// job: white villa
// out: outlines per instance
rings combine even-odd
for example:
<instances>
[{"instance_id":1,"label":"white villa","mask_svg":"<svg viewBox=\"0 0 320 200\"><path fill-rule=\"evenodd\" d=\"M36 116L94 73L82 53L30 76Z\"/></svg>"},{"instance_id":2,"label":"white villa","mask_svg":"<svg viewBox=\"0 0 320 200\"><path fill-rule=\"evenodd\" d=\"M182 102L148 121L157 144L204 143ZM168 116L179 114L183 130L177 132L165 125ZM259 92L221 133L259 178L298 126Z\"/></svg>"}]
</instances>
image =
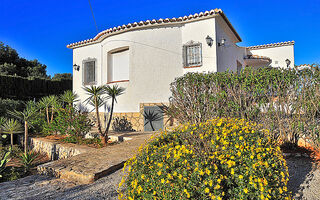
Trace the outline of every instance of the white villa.
<instances>
[{"instance_id":1,"label":"white villa","mask_svg":"<svg viewBox=\"0 0 320 200\"><path fill-rule=\"evenodd\" d=\"M246 66L261 67L265 66L278 67L294 67L294 41L246 47L241 47L236 44L242 41L237 32L221 9L214 10L198 13L184 17L142 21L111 28L101 32L93 38L67 45L68 48L73 49L73 91L79 95L82 102L87 98L82 87L90 85L118 84L126 89L124 94L118 97L118 102L115 106L115 116L124 116L132 123L135 130L151 130L145 123L143 113L148 110L156 111L156 105L168 104L171 93L168 85L177 77L189 72L219 72L229 70L237 71ZM162 119L156 124L157 129L162 128L166 119ZM106 112L106 108L101 108L101 112Z\"/></svg>"}]
</instances>

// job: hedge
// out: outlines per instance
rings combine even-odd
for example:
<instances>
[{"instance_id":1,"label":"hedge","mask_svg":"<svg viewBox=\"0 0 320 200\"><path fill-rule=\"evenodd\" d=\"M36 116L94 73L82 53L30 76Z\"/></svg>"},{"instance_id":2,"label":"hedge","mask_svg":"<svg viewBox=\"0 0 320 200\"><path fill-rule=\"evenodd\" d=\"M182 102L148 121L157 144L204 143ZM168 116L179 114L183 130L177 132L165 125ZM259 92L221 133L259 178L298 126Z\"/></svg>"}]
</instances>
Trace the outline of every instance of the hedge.
<instances>
[{"instance_id":1,"label":"hedge","mask_svg":"<svg viewBox=\"0 0 320 200\"><path fill-rule=\"evenodd\" d=\"M31 100L35 98L38 99L44 96L53 95L58 95L62 93L67 90L72 90L72 80L65 80L55 81L47 79L42 79L38 78L30 79L22 77L2 75L0 75L0 98L6 98L24 100Z\"/></svg>"},{"instance_id":2,"label":"hedge","mask_svg":"<svg viewBox=\"0 0 320 200\"><path fill-rule=\"evenodd\" d=\"M274 138L285 143L296 145L299 138L306 138L315 145L320 145L320 71L318 67L302 69L301 70L295 69L261 68L256 70L251 68L246 68L238 74L233 72L203 73L189 73L176 79L171 85L172 96L170 99L170 105L167 114L181 123L199 123L215 117L230 117L241 118L262 124L272 132Z\"/></svg>"}]
</instances>

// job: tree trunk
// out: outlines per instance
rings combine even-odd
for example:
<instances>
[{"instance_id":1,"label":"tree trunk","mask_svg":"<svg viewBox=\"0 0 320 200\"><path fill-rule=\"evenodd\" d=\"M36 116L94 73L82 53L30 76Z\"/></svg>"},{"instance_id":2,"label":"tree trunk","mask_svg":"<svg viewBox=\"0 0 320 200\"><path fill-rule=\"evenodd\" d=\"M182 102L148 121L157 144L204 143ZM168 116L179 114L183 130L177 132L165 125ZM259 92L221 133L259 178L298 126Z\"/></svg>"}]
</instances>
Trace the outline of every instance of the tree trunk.
<instances>
[{"instance_id":1,"label":"tree trunk","mask_svg":"<svg viewBox=\"0 0 320 200\"><path fill-rule=\"evenodd\" d=\"M49 123L52 123L54 115L54 109L52 107L51 116L51 122Z\"/></svg>"},{"instance_id":2,"label":"tree trunk","mask_svg":"<svg viewBox=\"0 0 320 200\"><path fill-rule=\"evenodd\" d=\"M24 150L25 154L27 154L28 146L28 123L29 122L25 121L25 128L24 143Z\"/></svg>"},{"instance_id":3,"label":"tree trunk","mask_svg":"<svg viewBox=\"0 0 320 200\"><path fill-rule=\"evenodd\" d=\"M47 123L50 124L49 117L49 109L50 108L46 107L46 111L47 119Z\"/></svg>"},{"instance_id":4,"label":"tree trunk","mask_svg":"<svg viewBox=\"0 0 320 200\"><path fill-rule=\"evenodd\" d=\"M112 103L111 107L110 114L108 121L108 122L104 135L106 142L108 141L108 134L112 119L113 114L114 104L115 98L112 98Z\"/></svg>"},{"instance_id":5,"label":"tree trunk","mask_svg":"<svg viewBox=\"0 0 320 200\"><path fill-rule=\"evenodd\" d=\"M11 140L11 150L13 147L13 133L10 134Z\"/></svg>"},{"instance_id":6,"label":"tree trunk","mask_svg":"<svg viewBox=\"0 0 320 200\"><path fill-rule=\"evenodd\" d=\"M105 147L106 143L105 139L104 138L103 140L104 136L102 132L100 118L99 113L99 109L98 104L96 96L94 99L95 103L96 116L97 120L98 131L99 131L102 144L103 144Z\"/></svg>"}]
</instances>

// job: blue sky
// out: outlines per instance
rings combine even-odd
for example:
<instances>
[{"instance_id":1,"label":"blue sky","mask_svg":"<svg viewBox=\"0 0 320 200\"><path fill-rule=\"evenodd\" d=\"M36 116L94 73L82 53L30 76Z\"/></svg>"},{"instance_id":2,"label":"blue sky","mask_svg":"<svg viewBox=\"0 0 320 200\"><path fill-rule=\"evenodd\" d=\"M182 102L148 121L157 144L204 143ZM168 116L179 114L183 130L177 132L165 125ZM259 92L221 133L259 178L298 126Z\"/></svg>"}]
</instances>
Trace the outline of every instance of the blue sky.
<instances>
[{"instance_id":1,"label":"blue sky","mask_svg":"<svg viewBox=\"0 0 320 200\"><path fill-rule=\"evenodd\" d=\"M122 0L91 0L92 5L99 31L112 27L137 21L170 17L177 17L221 7L243 40L239 45L245 46L295 40L295 64L320 63L320 0L297 0L293 1L283 0L270 0L266 1L258 0L249 1L229 0L164 0L158 1ZM56 0L52 1L34 0L0 0L0 40L16 49L22 57L29 59L37 59L42 63L47 65L48 74L72 72L72 50L66 48L67 44L94 37L97 33L90 10L88 0Z\"/></svg>"}]
</instances>

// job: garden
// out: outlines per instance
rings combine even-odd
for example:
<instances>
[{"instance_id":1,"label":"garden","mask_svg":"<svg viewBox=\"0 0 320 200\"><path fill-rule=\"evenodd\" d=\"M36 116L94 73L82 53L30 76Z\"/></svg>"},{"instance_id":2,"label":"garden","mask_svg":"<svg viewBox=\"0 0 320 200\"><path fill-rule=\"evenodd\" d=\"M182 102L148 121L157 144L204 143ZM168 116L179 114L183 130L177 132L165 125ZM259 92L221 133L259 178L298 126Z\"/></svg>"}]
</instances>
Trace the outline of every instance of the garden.
<instances>
[{"instance_id":1,"label":"garden","mask_svg":"<svg viewBox=\"0 0 320 200\"><path fill-rule=\"evenodd\" d=\"M21 110L6 110L6 115L0 117L1 153L0 177L1 181L5 181L17 179L31 174L35 172L33 167L44 162L48 162L50 158L32 151L29 137L43 137L63 143L70 143L98 148L108 145L113 145L116 141L109 141L108 135L111 124L113 109L116 98L124 92L124 89L116 85L99 87L94 86L82 88L88 93L88 99L84 102L88 105L90 105L94 108L96 115L96 120L89 116L89 111L86 106L78 103L78 95L70 91L66 91L59 96L53 95L42 97L38 102L32 101L26 102ZM107 99L111 99L112 104L110 109L107 126L103 131L99 113L99 108L107 103ZM97 126L99 133L94 137L89 134L93 126ZM114 128L118 128L118 125L122 125L123 120L115 120L112 125ZM23 140L23 144L19 145L15 144L17 140ZM17 135L21 135L23 132L23 138L15 137ZM23 146L23 153L19 146ZM128 128L131 124L126 124Z\"/></svg>"},{"instance_id":2,"label":"garden","mask_svg":"<svg viewBox=\"0 0 320 200\"><path fill-rule=\"evenodd\" d=\"M320 71L318 67L312 67L303 69L262 68L258 69L246 68L239 73L228 72L208 73L189 73L176 79L171 85L172 95L169 106L165 107L164 112L172 119L176 119L175 123L180 125L171 132L162 131L159 136L149 141L146 145L142 146L136 156L126 162L124 169L125 173L118 190L120 199L291 199L292 195L288 188L289 175L287 166L283 156L283 152L307 152L315 156L320 146ZM299 146L302 140L304 147Z\"/></svg>"}]
</instances>

